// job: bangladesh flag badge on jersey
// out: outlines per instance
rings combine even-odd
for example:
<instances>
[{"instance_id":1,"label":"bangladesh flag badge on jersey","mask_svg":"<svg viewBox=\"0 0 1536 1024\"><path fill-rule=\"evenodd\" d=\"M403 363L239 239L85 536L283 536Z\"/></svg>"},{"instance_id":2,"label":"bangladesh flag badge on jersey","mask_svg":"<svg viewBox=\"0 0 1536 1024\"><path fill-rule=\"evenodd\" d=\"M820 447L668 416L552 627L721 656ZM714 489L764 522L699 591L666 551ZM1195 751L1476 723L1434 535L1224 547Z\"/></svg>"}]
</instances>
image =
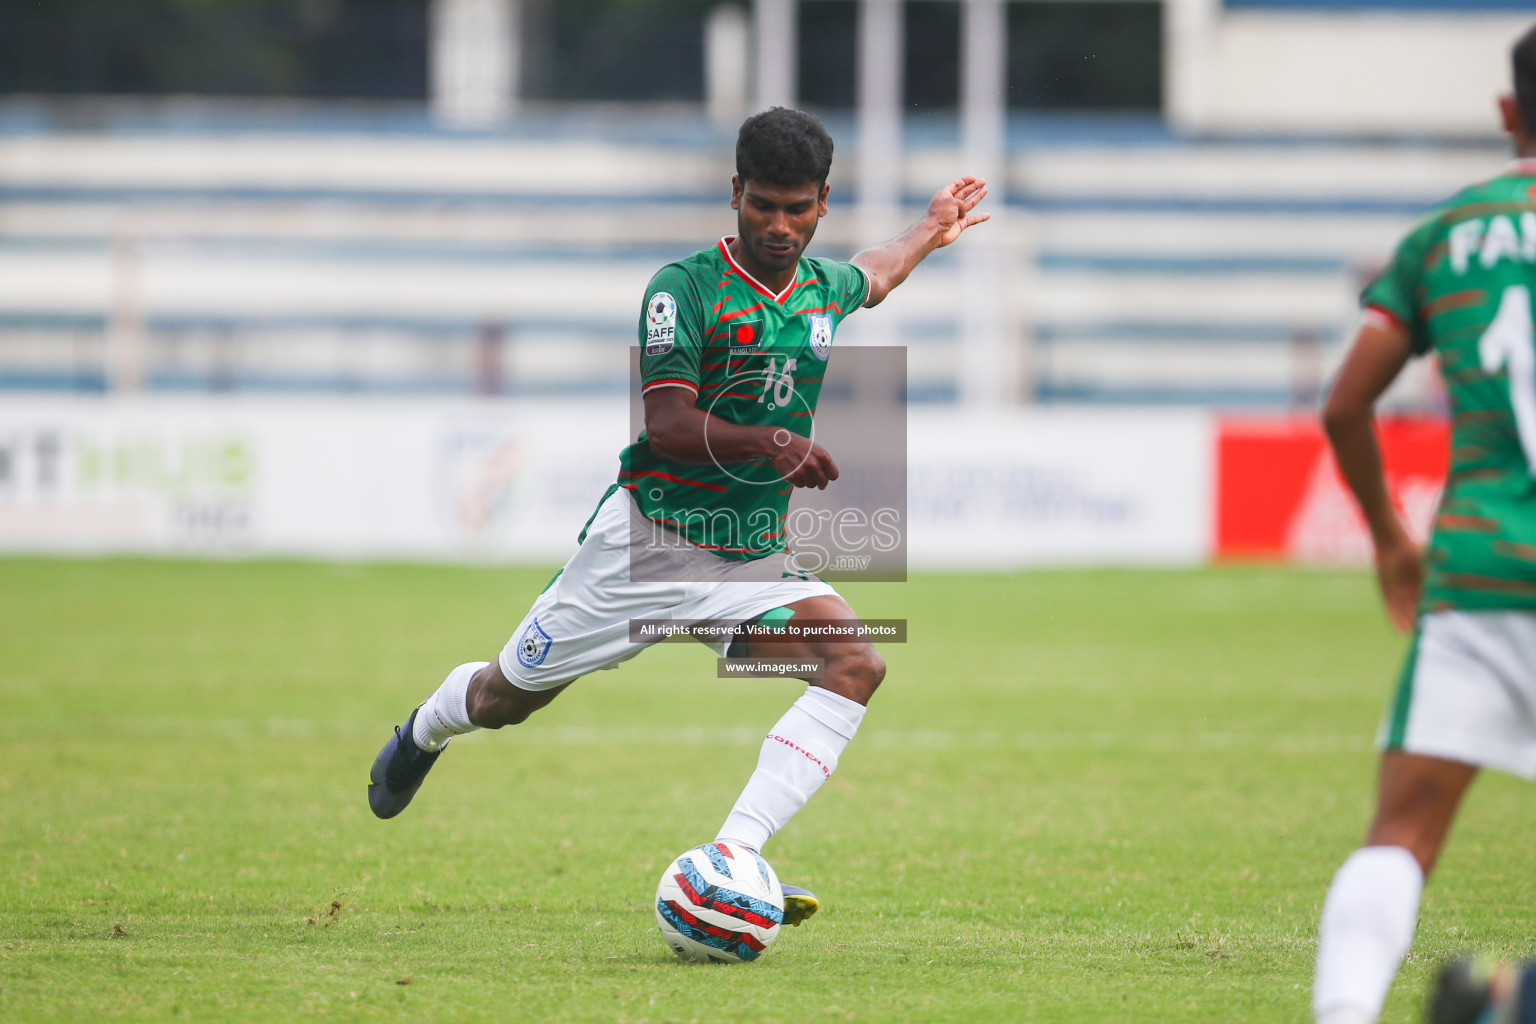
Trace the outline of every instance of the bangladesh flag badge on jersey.
<instances>
[{"instance_id":1,"label":"bangladesh flag badge on jersey","mask_svg":"<svg viewBox=\"0 0 1536 1024\"><path fill-rule=\"evenodd\" d=\"M728 329L731 347L730 352L732 356L755 354L763 338L764 322L762 316L749 319L735 320Z\"/></svg>"}]
</instances>

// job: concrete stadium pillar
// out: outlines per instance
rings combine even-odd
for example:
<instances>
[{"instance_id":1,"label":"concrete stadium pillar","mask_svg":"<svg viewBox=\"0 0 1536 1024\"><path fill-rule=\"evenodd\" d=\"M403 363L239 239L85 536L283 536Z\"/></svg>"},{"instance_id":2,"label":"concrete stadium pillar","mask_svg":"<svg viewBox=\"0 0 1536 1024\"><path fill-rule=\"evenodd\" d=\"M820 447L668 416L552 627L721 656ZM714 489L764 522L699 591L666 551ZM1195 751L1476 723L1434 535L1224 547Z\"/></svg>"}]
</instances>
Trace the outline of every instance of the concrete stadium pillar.
<instances>
[{"instance_id":1,"label":"concrete stadium pillar","mask_svg":"<svg viewBox=\"0 0 1536 1024\"><path fill-rule=\"evenodd\" d=\"M899 228L902 185L902 129L904 50L902 0L861 0L858 35L858 183L861 244L870 245L887 239Z\"/></svg>"},{"instance_id":2,"label":"concrete stadium pillar","mask_svg":"<svg viewBox=\"0 0 1536 1024\"><path fill-rule=\"evenodd\" d=\"M993 220L960 240L961 287L959 396L964 404L982 408L998 406L1015 395L1016 354L1007 349L1005 279L1001 271L1006 169L1006 98L1007 24L1004 0L963 0L961 60L961 128L964 172L986 178L990 194L984 203Z\"/></svg>"},{"instance_id":3,"label":"concrete stadium pillar","mask_svg":"<svg viewBox=\"0 0 1536 1024\"><path fill-rule=\"evenodd\" d=\"M751 56L751 21L745 8L732 2L714 7L708 13L705 24L705 80L706 106L711 120L720 127L735 127L749 113Z\"/></svg>"},{"instance_id":4,"label":"concrete stadium pillar","mask_svg":"<svg viewBox=\"0 0 1536 1024\"><path fill-rule=\"evenodd\" d=\"M433 118L448 124L467 126L488 126L505 120L515 111L517 86L520 75L520 5L518 0L432 0L430 11L430 38L429 59L430 107Z\"/></svg>"},{"instance_id":5,"label":"concrete stadium pillar","mask_svg":"<svg viewBox=\"0 0 1536 1024\"><path fill-rule=\"evenodd\" d=\"M1170 123L1179 130L1193 132L1203 130L1209 126L1213 76L1211 64L1216 49L1215 38L1221 13L1221 0L1165 0L1163 7L1164 26L1163 41L1163 72L1164 112Z\"/></svg>"},{"instance_id":6,"label":"concrete stadium pillar","mask_svg":"<svg viewBox=\"0 0 1536 1024\"><path fill-rule=\"evenodd\" d=\"M773 106L795 107L797 99L797 35L798 29L797 0L754 0L755 68L756 74L755 109L763 110Z\"/></svg>"}]
</instances>

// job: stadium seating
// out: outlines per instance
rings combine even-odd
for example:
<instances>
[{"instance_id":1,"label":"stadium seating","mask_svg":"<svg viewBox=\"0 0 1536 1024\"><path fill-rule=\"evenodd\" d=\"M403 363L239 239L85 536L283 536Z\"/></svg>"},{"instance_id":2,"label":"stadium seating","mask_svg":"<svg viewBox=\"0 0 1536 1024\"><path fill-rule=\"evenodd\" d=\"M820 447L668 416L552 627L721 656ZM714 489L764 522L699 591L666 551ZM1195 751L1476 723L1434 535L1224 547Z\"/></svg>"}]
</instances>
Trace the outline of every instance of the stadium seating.
<instances>
[{"instance_id":1,"label":"stadium seating","mask_svg":"<svg viewBox=\"0 0 1536 1024\"><path fill-rule=\"evenodd\" d=\"M107 347L140 338L146 387L157 389L557 394L622 392L637 295L654 267L728 230L729 138L692 117L664 112L602 125L603 141L577 118L540 114L498 135L451 134L397 122L339 125L301 109L264 120L234 107L199 117L149 116L136 107L106 111L92 127L58 123L14 100L0 114L0 284L0 387L99 390L112 386ZM1354 293L1414 217L1464 182L1498 170L1504 156L1494 146L1180 141L1155 124L1078 121L1014 124L1006 214L996 225L1006 284L1005 313L1019 351L1013 393L1044 402L1190 403L1272 408L1313 402L1353 318ZM914 399L944 401L955 395L957 261L943 253L880 311L848 322L844 342L908 344ZM943 127L913 133L904 177L911 216L929 190L962 169ZM857 142L851 126L832 124L844 144L819 251L844 257L858 246L851 183ZM1400 400L1411 405L1431 400L1422 382L1410 382Z\"/></svg>"}]
</instances>

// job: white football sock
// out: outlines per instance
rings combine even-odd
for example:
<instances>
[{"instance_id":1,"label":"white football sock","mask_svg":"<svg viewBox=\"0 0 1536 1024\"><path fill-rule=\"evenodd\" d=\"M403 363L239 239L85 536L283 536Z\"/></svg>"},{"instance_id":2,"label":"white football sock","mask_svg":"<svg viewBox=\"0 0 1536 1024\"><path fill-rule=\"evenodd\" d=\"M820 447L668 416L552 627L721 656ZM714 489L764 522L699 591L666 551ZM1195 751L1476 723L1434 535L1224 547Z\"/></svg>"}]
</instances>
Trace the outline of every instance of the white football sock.
<instances>
[{"instance_id":1,"label":"white football sock","mask_svg":"<svg viewBox=\"0 0 1536 1024\"><path fill-rule=\"evenodd\" d=\"M1413 939L1425 876L1416 860L1404 847L1374 846L1357 849L1337 872L1326 897L1319 928L1318 954L1312 1005L1317 1021L1371 1024L1377 1019L1395 974Z\"/></svg>"},{"instance_id":2,"label":"white football sock","mask_svg":"<svg viewBox=\"0 0 1536 1024\"><path fill-rule=\"evenodd\" d=\"M416 745L429 752L438 750L454 736L474 731L479 728L471 723L467 706L467 690L475 673L490 662L473 662L461 665L452 670L442 684L421 706L416 715L412 732Z\"/></svg>"},{"instance_id":3,"label":"white football sock","mask_svg":"<svg viewBox=\"0 0 1536 1024\"><path fill-rule=\"evenodd\" d=\"M1375 1024L1375 1017L1367 1015L1364 1011L1348 1006L1339 1006L1316 1018L1316 1024Z\"/></svg>"},{"instance_id":4,"label":"white football sock","mask_svg":"<svg viewBox=\"0 0 1536 1024\"><path fill-rule=\"evenodd\" d=\"M810 686L770 731L761 748L757 766L715 840L740 843L757 850L799 810L835 770L840 754L857 731L866 707L823 688Z\"/></svg>"}]
</instances>

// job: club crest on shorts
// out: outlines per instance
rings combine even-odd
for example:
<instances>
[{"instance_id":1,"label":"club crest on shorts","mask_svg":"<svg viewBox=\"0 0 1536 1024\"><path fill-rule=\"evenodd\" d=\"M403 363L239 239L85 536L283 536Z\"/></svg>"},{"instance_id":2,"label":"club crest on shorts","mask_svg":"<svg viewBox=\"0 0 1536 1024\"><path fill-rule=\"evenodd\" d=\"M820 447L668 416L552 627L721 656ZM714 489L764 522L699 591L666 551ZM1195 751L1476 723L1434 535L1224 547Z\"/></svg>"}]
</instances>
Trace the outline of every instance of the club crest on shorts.
<instances>
[{"instance_id":1,"label":"club crest on shorts","mask_svg":"<svg viewBox=\"0 0 1536 1024\"><path fill-rule=\"evenodd\" d=\"M647 334L646 355L661 355L671 351L675 343L676 333L677 305L672 293L661 291L651 296L646 307Z\"/></svg>"},{"instance_id":2,"label":"club crest on shorts","mask_svg":"<svg viewBox=\"0 0 1536 1024\"><path fill-rule=\"evenodd\" d=\"M813 353L818 359L824 361L828 359L833 338L833 323L831 314L819 314L813 313L807 315L809 323L809 343Z\"/></svg>"},{"instance_id":3,"label":"club crest on shorts","mask_svg":"<svg viewBox=\"0 0 1536 1024\"><path fill-rule=\"evenodd\" d=\"M526 668L533 668L543 664L553 640L540 626L535 619L524 631L518 642L517 653L519 663Z\"/></svg>"}]
</instances>

